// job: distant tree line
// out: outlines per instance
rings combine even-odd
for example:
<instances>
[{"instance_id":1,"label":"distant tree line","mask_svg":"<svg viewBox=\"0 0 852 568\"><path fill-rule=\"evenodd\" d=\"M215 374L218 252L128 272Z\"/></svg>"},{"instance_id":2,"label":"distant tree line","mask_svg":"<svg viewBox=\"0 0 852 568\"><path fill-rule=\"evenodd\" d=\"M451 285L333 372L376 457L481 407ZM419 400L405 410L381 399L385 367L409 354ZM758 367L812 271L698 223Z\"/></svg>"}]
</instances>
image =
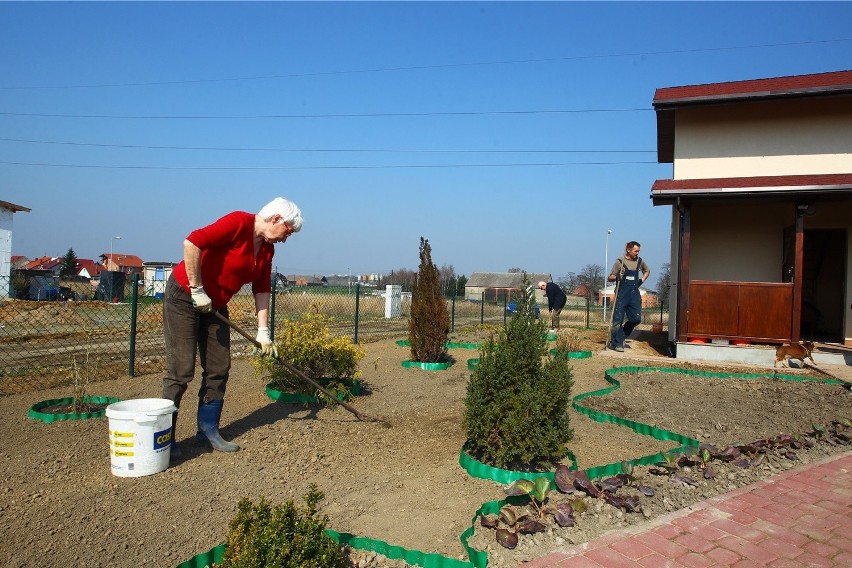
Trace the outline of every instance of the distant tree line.
<instances>
[{"instance_id":1,"label":"distant tree line","mask_svg":"<svg viewBox=\"0 0 852 568\"><path fill-rule=\"evenodd\" d=\"M446 297L457 296L463 296L465 288L468 278L463 275L457 276L454 269L453 265L444 264L438 270L441 294ZM404 268L391 270L390 274L381 276L377 283L378 287L383 288L388 285L398 285L402 286L403 291L413 291L416 285L418 272L416 271Z\"/></svg>"}]
</instances>

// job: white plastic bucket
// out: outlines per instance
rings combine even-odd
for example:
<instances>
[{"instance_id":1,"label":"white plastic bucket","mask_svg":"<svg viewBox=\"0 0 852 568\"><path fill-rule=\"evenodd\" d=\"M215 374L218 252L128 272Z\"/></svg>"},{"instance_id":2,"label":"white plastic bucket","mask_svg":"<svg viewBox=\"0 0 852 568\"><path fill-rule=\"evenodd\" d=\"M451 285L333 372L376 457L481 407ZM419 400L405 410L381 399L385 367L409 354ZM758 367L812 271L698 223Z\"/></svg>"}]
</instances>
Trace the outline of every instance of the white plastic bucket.
<instances>
[{"instance_id":1,"label":"white plastic bucket","mask_svg":"<svg viewBox=\"0 0 852 568\"><path fill-rule=\"evenodd\" d=\"M154 474L166 470L169 464L172 435L172 414L178 410L172 401L167 399L150 398L121 401L111 404L107 407L105 413L109 420L109 434L111 469L113 474L120 477L136 477Z\"/></svg>"}]
</instances>

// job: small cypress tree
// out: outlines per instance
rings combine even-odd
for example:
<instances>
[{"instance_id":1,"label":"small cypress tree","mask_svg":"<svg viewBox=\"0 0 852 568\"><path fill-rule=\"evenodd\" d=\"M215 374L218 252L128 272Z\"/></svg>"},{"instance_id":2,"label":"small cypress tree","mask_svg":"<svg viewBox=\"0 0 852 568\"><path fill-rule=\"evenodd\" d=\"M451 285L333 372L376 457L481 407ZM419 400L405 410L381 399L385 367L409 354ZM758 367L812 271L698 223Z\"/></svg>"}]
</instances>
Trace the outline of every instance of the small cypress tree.
<instances>
[{"instance_id":1,"label":"small cypress tree","mask_svg":"<svg viewBox=\"0 0 852 568\"><path fill-rule=\"evenodd\" d=\"M493 336L481 347L479 364L472 374L467 388L465 418L470 456L495 467L519 471L540 471L552 469L567 453L567 444L573 437L568 414L573 383L572 371L567 358L547 356L547 331L544 322L535 318L534 292L525 272L521 299L517 303L518 307L496 341Z\"/></svg>"},{"instance_id":2,"label":"small cypress tree","mask_svg":"<svg viewBox=\"0 0 852 568\"><path fill-rule=\"evenodd\" d=\"M412 360L420 362L442 362L447 359L446 345L449 336L450 318L446 302L441 293L439 271L432 261L431 248L427 240L420 237L420 265L412 295L411 313L409 323L409 336Z\"/></svg>"}]
</instances>

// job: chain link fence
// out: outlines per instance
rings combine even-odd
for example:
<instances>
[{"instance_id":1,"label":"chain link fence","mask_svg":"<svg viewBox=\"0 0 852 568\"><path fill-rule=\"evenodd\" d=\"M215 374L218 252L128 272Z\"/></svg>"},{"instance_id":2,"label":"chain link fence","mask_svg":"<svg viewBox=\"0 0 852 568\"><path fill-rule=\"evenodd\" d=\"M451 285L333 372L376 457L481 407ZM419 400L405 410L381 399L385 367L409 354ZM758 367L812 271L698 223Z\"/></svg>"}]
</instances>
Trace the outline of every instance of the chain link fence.
<instances>
[{"instance_id":1,"label":"chain link fence","mask_svg":"<svg viewBox=\"0 0 852 568\"><path fill-rule=\"evenodd\" d=\"M89 284L39 276L40 280L27 282L0 277L0 293L8 296L0 301L0 395L73 384L75 375L85 374L89 382L118 377L163 372L166 366L162 322L162 294L152 292L163 287L142 285L136 278L108 291L114 301L88 299L78 290L97 291ZM330 317L332 334L351 338L356 343L407 338L412 294L395 285L384 290L355 285L338 287L291 287L274 290L270 308L270 326L273 333L289 320L299 320L307 313L318 312ZM447 299L453 332L485 324L505 324L513 308L511 296L499 301L485 301L484 297L476 302L452 296ZM567 305L561 315L562 326L606 326L601 305L586 304L577 306ZM229 318L252 334L257 326L253 297L246 287L229 302ZM643 310L643 326L666 322L669 314L651 308ZM235 357L250 350L250 343L236 332L232 332L232 350ZM23 290L31 291L37 287L35 299L17 299L26 296ZM544 306L541 317L549 316Z\"/></svg>"}]
</instances>

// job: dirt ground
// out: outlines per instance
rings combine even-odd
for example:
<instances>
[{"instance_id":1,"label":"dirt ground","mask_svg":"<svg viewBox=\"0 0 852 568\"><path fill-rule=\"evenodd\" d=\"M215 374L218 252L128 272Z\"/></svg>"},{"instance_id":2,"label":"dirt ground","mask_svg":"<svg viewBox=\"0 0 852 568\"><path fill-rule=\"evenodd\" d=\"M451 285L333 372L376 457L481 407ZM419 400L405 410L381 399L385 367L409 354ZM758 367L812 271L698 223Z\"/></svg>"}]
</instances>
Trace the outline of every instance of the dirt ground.
<instances>
[{"instance_id":1,"label":"dirt ground","mask_svg":"<svg viewBox=\"0 0 852 568\"><path fill-rule=\"evenodd\" d=\"M235 454L215 453L189 440L195 431L193 397L186 396L176 434L186 457L159 474L123 479L110 473L106 418L45 423L27 418L28 408L41 401L71 395L68 387L0 397L0 411L6 416L0 441L0 566L174 566L223 542L240 498L300 501L311 482L327 495L321 506L331 528L414 550L462 559L467 558L459 538L483 503L505 497L498 483L470 477L459 465L459 454L466 437L462 424L469 359L479 356L476 350L454 348L449 351L456 363L446 372L403 368L401 362L409 358L409 350L389 340L364 345L367 355L361 364L368 391L350 403L364 414L388 420L393 427L360 421L343 409L307 407L272 401L265 394L266 379L256 375L247 359L236 358L223 412L223 435L242 445ZM618 375L623 387L608 397L584 400L604 411L720 445L813 430L812 424L852 417L852 395L842 386L803 381L720 379L645 371ZM657 489L654 497L643 498L643 513L625 513L598 500L590 500L588 513L578 516L575 527L522 536L520 545L511 551L496 544L492 530L478 527L470 544L489 552L489 566L514 566L553 551L650 518L828 454L850 451L844 447L823 444L796 452L797 461L772 455L762 465L746 469L722 467L714 480L706 481L693 473L698 485L676 484L636 468L644 483ZM582 469L663 452L679 445L640 435L625 426L596 422L572 409L571 420L575 435L570 447ZM604 371L620 366L675 367L675 361L665 357L657 335L633 340L624 354L602 351L601 335L585 331L584 345L594 356L573 361L574 395L605 388ZM160 374L96 382L88 394L126 399L160 397ZM357 566L401 566L373 555L356 555ZM749 372L744 368L690 367L723 372ZM453 341L477 341L477 335L456 336ZM807 370L794 372L798 377L825 375Z\"/></svg>"}]
</instances>

